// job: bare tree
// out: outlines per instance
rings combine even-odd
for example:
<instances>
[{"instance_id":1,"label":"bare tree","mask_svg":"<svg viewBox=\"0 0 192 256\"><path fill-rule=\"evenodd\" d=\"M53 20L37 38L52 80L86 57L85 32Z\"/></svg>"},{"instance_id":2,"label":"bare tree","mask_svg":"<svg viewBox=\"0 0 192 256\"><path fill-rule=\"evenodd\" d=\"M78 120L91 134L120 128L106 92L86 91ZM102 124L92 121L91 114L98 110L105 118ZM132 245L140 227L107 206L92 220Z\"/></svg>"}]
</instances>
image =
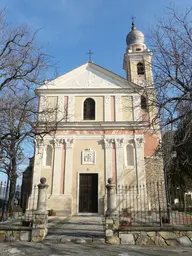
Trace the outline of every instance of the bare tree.
<instances>
[{"instance_id":1,"label":"bare tree","mask_svg":"<svg viewBox=\"0 0 192 256\"><path fill-rule=\"evenodd\" d=\"M23 149L23 145L34 141L34 138L39 138L42 140L45 135L56 130L59 122L66 118L65 113L58 121L58 111L57 104L53 107L47 107L41 110L38 109L38 97L35 93L35 89L45 83L45 77L47 81L52 79L48 78L48 70L51 74L53 72L49 68L54 68L51 62L51 58L43 52L43 47L36 42L36 32L33 34L27 26L21 26L13 27L6 22L6 18L5 11L0 11L0 136L1 158L1 170L8 175L10 182L9 200L8 207L10 211L12 211L16 182L18 175L18 166L21 161L20 157L21 153L24 155ZM56 118L52 119L54 115Z\"/></svg>"},{"instance_id":2,"label":"bare tree","mask_svg":"<svg viewBox=\"0 0 192 256\"><path fill-rule=\"evenodd\" d=\"M156 122L158 121L163 132L163 137L162 150L166 156L164 159L165 161L165 166L169 166L168 169L172 171L172 177L178 177L178 173L182 173L182 175L187 175L182 179L181 175L177 183L185 183L187 177L192 180L192 176L189 171L191 168L192 164L190 155L192 151L190 145L192 137L192 56L192 20L191 22L192 7L188 9L183 13L178 12L175 7L169 7L165 17L162 18L154 30L152 30L150 38L152 50L154 52L153 65L154 82L156 90L156 96L153 102L148 103L157 106L158 110L157 114L152 122ZM176 156L171 157L171 152L175 152ZM167 134L171 135L171 139L167 140Z\"/></svg>"},{"instance_id":3,"label":"bare tree","mask_svg":"<svg viewBox=\"0 0 192 256\"><path fill-rule=\"evenodd\" d=\"M43 52L43 47L38 45L35 39L36 33L32 33L28 27L26 26L11 27L6 21L5 16L5 12L3 9L0 13L0 90L7 89L7 88L18 92L20 90L24 87L33 88L40 85L44 83L44 76L50 64L50 57Z\"/></svg>"}]
</instances>

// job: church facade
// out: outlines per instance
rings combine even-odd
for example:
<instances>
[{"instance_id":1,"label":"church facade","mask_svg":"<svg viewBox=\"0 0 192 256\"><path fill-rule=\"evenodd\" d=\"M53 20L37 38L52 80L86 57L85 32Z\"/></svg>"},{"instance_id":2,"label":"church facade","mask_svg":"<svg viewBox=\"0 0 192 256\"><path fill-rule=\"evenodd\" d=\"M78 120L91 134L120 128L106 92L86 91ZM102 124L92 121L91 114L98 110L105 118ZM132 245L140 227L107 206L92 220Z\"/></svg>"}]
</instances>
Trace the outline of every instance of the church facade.
<instances>
[{"instance_id":1,"label":"church facade","mask_svg":"<svg viewBox=\"0 0 192 256\"><path fill-rule=\"evenodd\" d=\"M106 207L106 189L107 179L112 178L117 185L142 185L160 174L151 173L155 162L153 156L161 137L157 125L152 125L152 121L156 114L156 109L149 102L155 98L151 65L152 54L144 43L144 36L142 32L138 31L133 23L132 28L126 39L127 46L124 58L123 67L126 73L126 79L92 62L87 63L75 69L40 87L37 91L39 98L39 106L40 112L47 108L56 109L49 115L50 121L58 121L57 129L44 137L43 141L36 146L33 176L33 185L37 185L41 177L46 177L49 186L47 207L56 211L58 215L95 214L104 214ZM157 172L162 174L161 167ZM148 164L145 159L151 159ZM148 93L144 95L146 89Z\"/></svg>"}]
</instances>

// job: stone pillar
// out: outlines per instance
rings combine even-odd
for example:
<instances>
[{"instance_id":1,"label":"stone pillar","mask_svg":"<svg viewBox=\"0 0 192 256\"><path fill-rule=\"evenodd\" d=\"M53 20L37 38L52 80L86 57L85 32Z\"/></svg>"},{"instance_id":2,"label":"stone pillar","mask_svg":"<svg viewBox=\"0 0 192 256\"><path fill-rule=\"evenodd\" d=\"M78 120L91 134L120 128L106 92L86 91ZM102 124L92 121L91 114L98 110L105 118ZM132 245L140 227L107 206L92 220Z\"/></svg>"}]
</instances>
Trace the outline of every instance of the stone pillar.
<instances>
[{"instance_id":1,"label":"stone pillar","mask_svg":"<svg viewBox=\"0 0 192 256\"><path fill-rule=\"evenodd\" d=\"M111 111L110 100L110 96L109 95L105 95L104 100L104 107L105 105L104 109L105 113L104 111L105 115L104 116L105 118L104 119L105 123L107 121L111 121Z\"/></svg>"},{"instance_id":2,"label":"stone pillar","mask_svg":"<svg viewBox=\"0 0 192 256\"><path fill-rule=\"evenodd\" d=\"M46 206L47 198L47 191L48 185L46 183L46 178L42 177L40 180L40 184L38 184L38 193L37 208L36 212L44 214L47 214Z\"/></svg>"},{"instance_id":3,"label":"stone pillar","mask_svg":"<svg viewBox=\"0 0 192 256\"><path fill-rule=\"evenodd\" d=\"M122 114L121 103L120 105L121 101L121 96L120 95L116 95L115 98L115 121L122 121Z\"/></svg>"},{"instance_id":4,"label":"stone pillar","mask_svg":"<svg viewBox=\"0 0 192 256\"><path fill-rule=\"evenodd\" d=\"M71 197L72 191L72 170L73 164L72 166L73 160L73 147L72 149L73 143L73 139L69 138L70 139L65 139L66 152L65 165L65 177L64 190L64 194L66 195L70 195Z\"/></svg>"},{"instance_id":5,"label":"stone pillar","mask_svg":"<svg viewBox=\"0 0 192 256\"><path fill-rule=\"evenodd\" d=\"M122 138L117 138L119 139L115 139L116 153L116 170L117 174L116 172L117 182L116 181L118 187L119 184L120 186L123 185L123 168L124 170L123 162L124 164L123 157L123 147L124 139Z\"/></svg>"},{"instance_id":6,"label":"stone pillar","mask_svg":"<svg viewBox=\"0 0 192 256\"><path fill-rule=\"evenodd\" d=\"M113 139L109 138L105 139L104 138L105 154L105 177L106 185L108 180L111 176L112 178L112 147Z\"/></svg>"},{"instance_id":7,"label":"stone pillar","mask_svg":"<svg viewBox=\"0 0 192 256\"><path fill-rule=\"evenodd\" d=\"M37 209L34 213L33 217L33 221L31 237L31 241L34 242L39 242L43 240L47 234L48 228L47 230L48 220L46 207L47 195L47 190L48 186L46 183L46 178L42 178L40 179L40 183L38 186L38 194Z\"/></svg>"},{"instance_id":8,"label":"stone pillar","mask_svg":"<svg viewBox=\"0 0 192 256\"><path fill-rule=\"evenodd\" d=\"M62 155L63 149L62 151L63 143L63 139L55 139L55 145L54 143L55 148L54 161L53 180L52 194L55 195L59 195L60 193L60 184L61 174L61 170L62 162L61 164L62 159Z\"/></svg>"},{"instance_id":9,"label":"stone pillar","mask_svg":"<svg viewBox=\"0 0 192 256\"><path fill-rule=\"evenodd\" d=\"M140 95L136 95L134 96L133 97L133 107L134 121L138 121L137 122L141 120L141 97Z\"/></svg>"},{"instance_id":10,"label":"stone pillar","mask_svg":"<svg viewBox=\"0 0 192 256\"><path fill-rule=\"evenodd\" d=\"M107 193L107 210L105 215L108 216L113 216L118 215L118 212L116 208L116 184L113 183L113 179L111 178L108 179L108 184L106 185Z\"/></svg>"}]
</instances>

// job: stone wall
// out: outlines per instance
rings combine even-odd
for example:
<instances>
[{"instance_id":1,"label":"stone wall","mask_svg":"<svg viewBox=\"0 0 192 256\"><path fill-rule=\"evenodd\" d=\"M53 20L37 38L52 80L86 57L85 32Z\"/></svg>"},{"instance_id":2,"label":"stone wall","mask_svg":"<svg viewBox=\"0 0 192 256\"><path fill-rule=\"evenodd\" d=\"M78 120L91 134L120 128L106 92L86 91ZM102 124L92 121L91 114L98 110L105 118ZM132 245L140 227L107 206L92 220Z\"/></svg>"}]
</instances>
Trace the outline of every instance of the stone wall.
<instances>
[{"instance_id":1,"label":"stone wall","mask_svg":"<svg viewBox=\"0 0 192 256\"><path fill-rule=\"evenodd\" d=\"M159 182L160 180L164 180L164 175L163 162L163 158L161 157L145 157L145 165L146 179L146 183Z\"/></svg>"},{"instance_id":2,"label":"stone wall","mask_svg":"<svg viewBox=\"0 0 192 256\"><path fill-rule=\"evenodd\" d=\"M106 221L105 239L107 244L126 244L142 246L192 246L192 227L188 228L189 227L166 227L162 228L158 227L145 227L141 228L137 227L130 227L125 230L119 230L119 223L117 218L107 218Z\"/></svg>"},{"instance_id":3,"label":"stone wall","mask_svg":"<svg viewBox=\"0 0 192 256\"><path fill-rule=\"evenodd\" d=\"M159 204L160 206L162 211L166 212L167 206L167 200L166 193L164 176L163 161L162 157L145 157L145 163L146 179L147 189L148 199L150 202L152 211L155 210L155 211L159 210Z\"/></svg>"},{"instance_id":4,"label":"stone wall","mask_svg":"<svg viewBox=\"0 0 192 256\"><path fill-rule=\"evenodd\" d=\"M25 241L31 241L31 232L32 228L28 227L23 227L3 226L5 227L0 227L0 242L8 242Z\"/></svg>"}]
</instances>

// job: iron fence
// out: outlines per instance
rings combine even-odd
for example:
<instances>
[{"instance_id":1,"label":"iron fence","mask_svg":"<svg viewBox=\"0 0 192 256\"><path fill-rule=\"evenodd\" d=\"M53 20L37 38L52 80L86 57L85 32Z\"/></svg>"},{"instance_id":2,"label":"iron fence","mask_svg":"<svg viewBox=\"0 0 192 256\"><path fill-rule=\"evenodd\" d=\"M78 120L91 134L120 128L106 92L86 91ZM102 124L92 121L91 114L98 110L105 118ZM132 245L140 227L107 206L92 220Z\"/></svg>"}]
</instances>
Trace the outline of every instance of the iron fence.
<instances>
[{"instance_id":1,"label":"iron fence","mask_svg":"<svg viewBox=\"0 0 192 256\"><path fill-rule=\"evenodd\" d=\"M120 224L121 227L126 226L155 226L176 225L188 225L192 226L192 191L186 192L178 188L172 188L169 192L165 188L165 183L162 181L153 183L136 186L117 186L117 207Z\"/></svg>"}]
</instances>

